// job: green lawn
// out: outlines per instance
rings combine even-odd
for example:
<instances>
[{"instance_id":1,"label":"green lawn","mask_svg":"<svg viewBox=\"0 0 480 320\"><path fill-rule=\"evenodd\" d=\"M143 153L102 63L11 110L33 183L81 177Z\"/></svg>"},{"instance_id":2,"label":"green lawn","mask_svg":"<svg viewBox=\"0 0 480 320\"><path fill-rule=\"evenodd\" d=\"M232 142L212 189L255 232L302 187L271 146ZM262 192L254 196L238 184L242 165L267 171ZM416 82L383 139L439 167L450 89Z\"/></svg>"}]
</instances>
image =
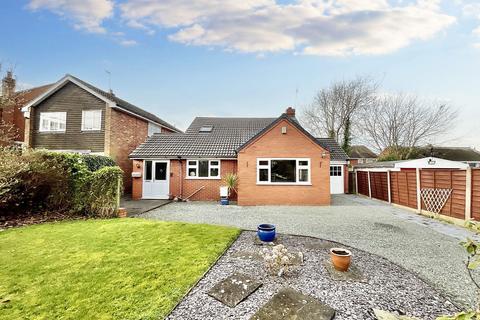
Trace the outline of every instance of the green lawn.
<instances>
[{"instance_id":1,"label":"green lawn","mask_svg":"<svg viewBox=\"0 0 480 320\"><path fill-rule=\"evenodd\" d=\"M18 228L0 232L0 319L161 319L167 314L216 259L238 236L239 230L231 228L180 223L155 222L139 219L116 219L112 220L93 220L47 224Z\"/></svg>"}]
</instances>

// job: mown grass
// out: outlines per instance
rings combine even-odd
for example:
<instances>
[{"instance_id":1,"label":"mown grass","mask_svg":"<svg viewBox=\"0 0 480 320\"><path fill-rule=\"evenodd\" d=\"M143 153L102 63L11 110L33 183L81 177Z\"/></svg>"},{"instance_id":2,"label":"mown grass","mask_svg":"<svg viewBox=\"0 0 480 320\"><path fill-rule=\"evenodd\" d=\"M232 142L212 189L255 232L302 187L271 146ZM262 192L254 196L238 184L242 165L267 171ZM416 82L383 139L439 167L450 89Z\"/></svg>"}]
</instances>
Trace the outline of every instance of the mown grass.
<instances>
[{"instance_id":1,"label":"mown grass","mask_svg":"<svg viewBox=\"0 0 480 320\"><path fill-rule=\"evenodd\" d=\"M156 222L139 219L115 219L111 220L92 220L46 224L19 228L0 232L0 319L162 319L217 258L239 235L239 229L214 226L167 222Z\"/></svg>"}]
</instances>

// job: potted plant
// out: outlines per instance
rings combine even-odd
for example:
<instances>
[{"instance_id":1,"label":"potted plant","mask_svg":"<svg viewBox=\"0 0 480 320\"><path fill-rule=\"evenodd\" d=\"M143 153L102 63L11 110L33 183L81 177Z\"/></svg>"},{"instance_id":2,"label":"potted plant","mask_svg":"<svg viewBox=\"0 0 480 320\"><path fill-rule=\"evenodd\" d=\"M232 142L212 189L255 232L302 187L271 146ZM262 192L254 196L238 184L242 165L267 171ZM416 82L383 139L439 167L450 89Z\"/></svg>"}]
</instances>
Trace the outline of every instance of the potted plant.
<instances>
[{"instance_id":1,"label":"potted plant","mask_svg":"<svg viewBox=\"0 0 480 320\"><path fill-rule=\"evenodd\" d=\"M350 267L352 253L348 250L343 248L331 248L330 251L331 260L333 265L336 270L344 272L348 271L349 265Z\"/></svg>"},{"instance_id":2,"label":"potted plant","mask_svg":"<svg viewBox=\"0 0 480 320\"><path fill-rule=\"evenodd\" d=\"M259 224L257 228L257 234L260 240L264 242L271 242L275 240L276 233L276 229L274 225L272 224Z\"/></svg>"},{"instance_id":3,"label":"potted plant","mask_svg":"<svg viewBox=\"0 0 480 320\"><path fill-rule=\"evenodd\" d=\"M229 203L229 199L233 191L237 192L236 188L238 183L238 176L234 173L227 173L223 178L223 182L225 183L225 187L220 187L221 203L223 205L228 205Z\"/></svg>"}]
</instances>

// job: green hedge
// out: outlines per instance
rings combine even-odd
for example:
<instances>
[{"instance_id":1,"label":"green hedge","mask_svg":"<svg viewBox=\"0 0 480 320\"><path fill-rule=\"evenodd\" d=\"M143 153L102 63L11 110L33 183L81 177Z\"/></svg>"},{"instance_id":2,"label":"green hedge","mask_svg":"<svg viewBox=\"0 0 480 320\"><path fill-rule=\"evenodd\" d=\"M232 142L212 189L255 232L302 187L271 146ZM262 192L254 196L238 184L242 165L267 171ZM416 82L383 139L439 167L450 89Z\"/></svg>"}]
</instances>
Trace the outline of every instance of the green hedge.
<instances>
[{"instance_id":1,"label":"green hedge","mask_svg":"<svg viewBox=\"0 0 480 320\"><path fill-rule=\"evenodd\" d=\"M7 216L28 213L36 214L40 213L57 212L106 216L111 216L118 206L111 205L118 200L118 188L122 181L120 168L110 166L115 163L109 157L95 156L86 156L77 154L27 150L23 152L4 148L0 150L0 211ZM106 209L98 209L104 205L110 208L109 214L105 214ZM111 188L111 183L117 185L114 193ZM104 192L108 191L95 199L95 194ZM90 170L90 168L100 168L100 170ZM106 179L101 183L96 180Z\"/></svg>"},{"instance_id":2,"label":"green hedge","mask_svg":"<svg viewBox=\"0 0 480 320\"><path fill-rule=\"evenodd\" d=\"M111 167L116 166L116 165L115 161L111 158L107 156L95 155L82 155L82 158L87 166L89 170L93 172L103 168L104 167Z\"/></svg>"}]
</instances>

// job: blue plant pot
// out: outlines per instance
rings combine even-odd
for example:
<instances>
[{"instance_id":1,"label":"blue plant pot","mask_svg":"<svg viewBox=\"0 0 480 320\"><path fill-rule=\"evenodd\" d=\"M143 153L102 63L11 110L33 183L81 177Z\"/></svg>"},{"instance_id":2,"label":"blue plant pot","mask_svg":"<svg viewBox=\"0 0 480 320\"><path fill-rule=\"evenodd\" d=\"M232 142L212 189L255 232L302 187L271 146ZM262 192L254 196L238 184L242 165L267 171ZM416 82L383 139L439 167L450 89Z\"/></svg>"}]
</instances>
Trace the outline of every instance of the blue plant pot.
<instances>
[{"instance_id":1,"label":"blue plant pot","mask_svg":"<svg viewBox=\"0 0 480 320\"><path fill-rule=\"evenodd\" d=\"M220 202L222 206L223 205L229 205L229 199L227 198L221 198Z\"/></svg>"},{"instance_id":2,"label":"blue plant pot","mask_svg":"<svg viewBox=\"0 0 480 320\"><path fill-rule=\"evenodd\" d=\"M275 229L276 230L274 225L270 224L260 224L257 229L257 234L260 240L264 242L270 242L274 241L276 233Z\"/></svg>"}]
</instances>

